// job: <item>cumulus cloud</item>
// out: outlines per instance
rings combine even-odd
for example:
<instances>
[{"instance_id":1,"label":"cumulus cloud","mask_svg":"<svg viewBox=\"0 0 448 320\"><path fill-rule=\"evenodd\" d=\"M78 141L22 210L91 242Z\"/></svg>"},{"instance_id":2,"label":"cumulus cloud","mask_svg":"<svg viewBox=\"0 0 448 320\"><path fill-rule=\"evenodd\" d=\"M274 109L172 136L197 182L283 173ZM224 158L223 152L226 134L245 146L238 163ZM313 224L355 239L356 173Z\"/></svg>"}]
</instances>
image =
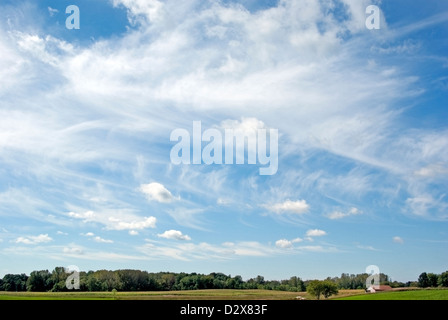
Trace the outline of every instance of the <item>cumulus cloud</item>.
<instances>
[{"instance_id":1,"label":"cumulus cloud","mask_svg":"<svg viewBox=\"0 0 448 320\"><path fill-rule=\"evenodd\" d=\"M20 243L32 245L35 244L46 243L52 241L53 239L46 234L41 234L37 236L18 237L15 241L16 243Z\"/></svg>"},{"instance_id":2,"label":"cumulus cloud","mask_svg":"<svg viewBox=\"0 0 448 320\"><path fill-rule=\"evenodd\" d=\"M182 234L182 232L181 231L173 230L170 230L166 231L162 234L158 234L158 237L162 238L178 240L191 240L191 238L187 235Z\"/></svg>"},{"instance_id":3,"label":"cumulus cloud","mask_svg":"<svg viewBox=\"0 0 448 320\"><path fill-rule=\"evenodd\" d=\"M318 229L311 229L307 231L306 234L309 237L316 237L323 236L327 234L325 231Z\"/></svg>"},{"instance_id":4,"label":"cumulus cloud","mask_svg":"<svg viewBox=\"0 0 448 320\"><path fill-rule=\"evenodd\" d=\"M96 242L101 243L113 243L113 241L111 240L107 240L100 237L98 236L96 236L92 239Z\"/></svg>"},{"instance_id":5,"label":"cumulus cloud","mask_svg":"<svg viewBox=\"0 0 448 320\"><path fill-rule=\"evenodd\" d=\"M94 233L90 232L86 232L88 233L81 233L82 236L91 237L95 236L94 235Z\"/></svg>"},{"instance_id":6,"label":"cumulus cloud","mask_svg":"<svg viewBox=\"0 0 448 320\"><path fill-rule=\"evenodd\" d=\"M285 202L273 204L274 205L264 205L265 208L269 210L278 214L287 213L296 214L300 215L305 213L309 211L309 206L306 201L307 200L300 200L296 201L286 200Z\"/></svg>"},{"instance_id":7,"label":"cumulus cloud","mask_svg":"<svg viewBox=\"0 0 448 320\"><path fill-rule=\"evenodd\" d=\"M176 199L171 193L170 191L165 188L162 184L155 182L147 184L142 184L140 187L140 191L145 194L148 200L151 201L156 201L162 203L169 203Z\"/></svg>"},{"instance_id":8,"label":"cumulus cloud","mask_svg":"<svg viewBox=\"0 0 448 320\"><path fill-rule=\"evenodd\" d=\"M284 239L279 239L281 240L277 240L275 243L276 246L282 248L291 248L293 245L292 241L291 241Z\"/></svg>"},{"instance_id":9,"label":"cumulus cloud","mask_svg":"<svg viewBox=\"0 0 448 320\"><path fill-rule=\"evenodd\" d=\"M404 240L400 237L398 236L394 236L393 238L393 242L400 244L404 244Z\"/></svg>"},{"instance_id":10,"label":"cumulus cloud","mask_svg":"<svg viewBox=\"0 0 448 320\"><path fill-rule=\"evenodd\" d=\"M298 243L303 242L303 239L298 237L299 238L291 239L293 240L281 239L276 241L275 243L276 247L283 248L292 248L295 243Z\"/></svg>"},{"instance_id":11,"label":"cumulus cloud","mask_svg":"<svg viewBox=\"0 0 448 320\"><path fill-rule=\"evenodd\" d=\"M362 211L354 207L352 207L349 211L345 212L338 211L334 211L326 216L328 217L328 218L333 220L345 218L349 216L362 214Z\"/></svg>"},{"instance_id":12,"label":"cumulus cloud","mask_svg":"<svg viewBox=\"0 0 448 320\"><path fill-rule=\"evenodd\" d=\"M91 232L87 232L89 233L81 233L81 235L92 238L95 242L102 243L113 243L113 241L112 240L108 240L104 239L99 236L95 236L95 234Z\"/></svg>"}]
</instances>

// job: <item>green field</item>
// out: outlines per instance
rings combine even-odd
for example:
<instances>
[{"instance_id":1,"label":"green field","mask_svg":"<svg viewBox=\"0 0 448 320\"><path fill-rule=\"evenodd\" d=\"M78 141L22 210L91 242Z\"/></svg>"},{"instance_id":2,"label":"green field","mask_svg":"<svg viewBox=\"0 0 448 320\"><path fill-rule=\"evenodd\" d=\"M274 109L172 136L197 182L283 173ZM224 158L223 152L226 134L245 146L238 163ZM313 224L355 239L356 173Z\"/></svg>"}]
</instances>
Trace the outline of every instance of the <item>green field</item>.
<instances>
[{"instance_id":1,"label":"green field","mask_svg":"<svg viewBox=\"0 0 448 320\"><path fill-rule=\"evenodd\" d=\"M376 293L365 293L358 295L352 295L335 299L342 300L448 300L448 290L444 289L429 289L423 290L410 290L392 291Z\"/></svg>"},{"instance_id":2,"label":"green field","mask_svg":"<svg viewBox=\"0 0 448 320\"><path fill-rule=\"evenodd\" d=\"M222 289L220 290L202 290L180 291L135 292L56 292L0 292L0 300L314 300L314 298L305 292L292 292L265 290L233 290ZM375 293L365 293L364 290L340 290L339 294L330 298L332 300L448 300L448 290L444 289L417 289L413 290L404 290Z\"/></svg>"},{"instance_id":3,"label":"green field","mask_svg":"<svg viewBox=\"0 0 448 320\"><path fill-rule=\"evenodd\" d=\"M141 292L116 292L115 294L111 292L17 292L0 292L0 300L297 300L297 297L309 298L305 292L290 292L266 290L253 290L218 289L214 290L200 290Z\"/></svg>"}]
</instances>

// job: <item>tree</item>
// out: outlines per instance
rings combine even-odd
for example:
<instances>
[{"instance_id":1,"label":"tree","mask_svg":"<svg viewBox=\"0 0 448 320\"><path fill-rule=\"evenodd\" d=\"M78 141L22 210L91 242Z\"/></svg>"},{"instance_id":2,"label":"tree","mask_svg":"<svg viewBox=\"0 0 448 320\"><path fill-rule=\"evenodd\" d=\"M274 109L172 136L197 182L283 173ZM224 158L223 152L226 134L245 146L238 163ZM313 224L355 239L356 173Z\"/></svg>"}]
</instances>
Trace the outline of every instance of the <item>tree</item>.
<instances>
[{"instance_id":1,"label":"tree","mask_svg":"<svg viewBox=\"0 0 448 320\"><path fill-rule=\"evenodd\" d=\"M234 278L234 285L235 289L239 289L243 287L242 286L244 282L241 276L240 275L236 275ZM264 282L264 277L263 280Z\"/></svg>"},{"instance_id":2,"label":"tree","mask_svg":"<svg viewBox=\"0 0 448 320\"><path fill-rule=\"evenodd\" d=\"M22 273L23 274L6 274L3 278L3 287L5 291L26 291L26 284L28 277L27 275Z\"/></svg>"},{"instance_id":3,"label":"tree","mask_svg":"<svg viewBox=\"0 0 448 320\"><path fill-rule=\"evenodd\" d=\"M168 272L162 272L164 273L159 273L157 277L158 279L158 285L163 291L166 290L166 291L173 290L176 282L176 275L172 273Z\"/></svg>"},{"instance_id":4,"label":"tree","mask_svg":"<svg viewBox=\"0 0 448 320\"><path fill-rule=\"evenodd\" d=\"M389 285L393 288L405 287L406 285L405 283L396 281L393 281L392 283L391 281Z\"/></svg>"},{"instance_id":5,"label":"tree","mask_svg":"<svg viewBox=\"0 0 448 320\"><path fill-rule=\"evenodd\" d=\"M426 272L424 272L420 274L418 278L418 286L424 288L428 287L429 285L429 281L428 276Z\"/></svg>"},{"instance_id":6,"label":"tree","mask_svg":"<svg viewBox=\"0 0 448 320\"><path fill-rule=\"evenodd\" d=\"M305 291L305 287L304 283L301 279L300 277L294 276L290 278L288 282L290 289L288 290L293 291Z\"/></svg>"},{"instance_id":7,"label":"tree","mask_svg":"<svg viewBox=\"0 0 448 320\"><path fill-rule=\"evenodd\" d=\"M314 280L310 282L309 282L307 286L307 292L312 295L316 297L317 300L320 300L320 296L322 295L326 298L330 297L331 295L336 294L338 293L337 284L329 280L320 281L318 280Z\"/></svg>"},{"instance_id":8,"label":"tree","mask_svg":"<svg viewBox=\"0 0 448 320\"><path fill-rule=\"evenodd\" d=\"M256 283L262 285L265 283L264 277L260 275L258 275L256 279Z\"/></svg>"},{"instance_id":9,"label":"tree","mask_svg":"<svg viewBox=\"0 0 448 320\"><path fill-rule=\"evenodd\" d=\"M323 294L326 299L332 295L338 294L338 290L337 286L334 282L327 280L326 280L322 282L323 290Z\"/></svg>"},{"instance_id":10,"label":"tree","mask_svg":"<svg viewBox=\"0 0 448 320\"><path fill-rule=\"evenodd\" d=\"M320 295L322 294L323 288L321 281L317 280L311 280L313 281L309 282L306 289L308 293L316 297L317 300L320 300Z\"/></svg>"},{"instance_id":11,"label":"tree","mask_svg":"<svg viewBox=\"0 0 448 320\"><path fill-rule=\"evenodd\" d=\"M427 274L428 278L428 285L431 287L437 287L438 285L438 279L439 275L433 273L429 273Z\"/></svg>"},{"instance_id":12,"label":"tree","mask_svg":"<svg viewBox=\"0 0 448 320\"><path fill-rule=\"evenodd\" d=\"M447 271L443 272L443 273L439 275L438 281L438 285L444 287L448 287L448 271Z\"/></svg>"},{"instance_id":13,"label":"tree","mask_svg":"<svg viewBox=\"0 0 448 320\"><path fill-rule=\"evenodd\" d=\"M47 270L43 270L39 271L32 271L27 281L26 286L28 291L38 292L42 292L46 291L51 290L54 284L52 280L52 274Z\"/></svg>"},{"instance_id":14,"label":"tree","mask_svg":"<svg viewBox=\"0 0 448 320\"><path fill-rule=\"evenodd\" d=\"M100 281L98 280L93 271L89 271L86 276L85 284L87 292L88 291L100 291L101 285Z\"/></svg>"},{"instance_id":15,"label":"tree","mask_svg":"<svg viewBox=\"0 0 448 320\"><path fill-rule=\"evenodd\" d=\"M126 269L122 270L115 271L118 275L119 281L121 284L121 288L116 287L115 289L120 289L124 291L143 291L149 289L149 280L148 273L145 271Z\"/></svg>"}]
</instances>

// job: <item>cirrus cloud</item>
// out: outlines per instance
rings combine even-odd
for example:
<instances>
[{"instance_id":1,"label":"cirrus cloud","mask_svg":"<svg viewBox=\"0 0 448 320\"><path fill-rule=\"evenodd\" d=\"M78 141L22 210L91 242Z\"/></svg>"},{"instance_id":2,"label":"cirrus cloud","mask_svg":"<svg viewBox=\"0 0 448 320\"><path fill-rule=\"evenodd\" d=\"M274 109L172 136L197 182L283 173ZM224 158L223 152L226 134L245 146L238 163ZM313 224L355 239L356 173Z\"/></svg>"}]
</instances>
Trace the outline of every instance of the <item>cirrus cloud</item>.
<instances>
[{"instance_id":1,"label":"cirrus cloud","mask_svg":"<svg viewBox=\"0 0 448 320\"><path fill-rule=\"evenodd\" d=\"M362 211L354 207L352 207L349 211L345 212L338 211L334 211L326 216L328 217L328 218L333 220L345 218L349 216L362 214Z\"/></svg>"}]
</instances>

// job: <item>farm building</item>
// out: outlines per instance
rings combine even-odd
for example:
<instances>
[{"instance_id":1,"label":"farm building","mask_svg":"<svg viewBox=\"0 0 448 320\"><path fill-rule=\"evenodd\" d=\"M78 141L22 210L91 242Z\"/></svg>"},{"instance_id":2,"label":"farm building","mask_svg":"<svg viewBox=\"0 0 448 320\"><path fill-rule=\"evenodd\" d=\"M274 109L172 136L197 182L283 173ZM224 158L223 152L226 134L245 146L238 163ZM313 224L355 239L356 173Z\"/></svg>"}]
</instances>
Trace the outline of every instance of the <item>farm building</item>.
<instances>
[{"instance_id":1,"label":"farm building","mask_svg":"<svg viewBox=\"0 0 448 320\"><path fill-rule=\"evenodd\" d=\"M386 291L393 290L391 289L393 288L388 285L381 285L377 286L373 285L375 286L369 286L366 290L366 292L372 293Z\"/></svg>"}]
</instances>

